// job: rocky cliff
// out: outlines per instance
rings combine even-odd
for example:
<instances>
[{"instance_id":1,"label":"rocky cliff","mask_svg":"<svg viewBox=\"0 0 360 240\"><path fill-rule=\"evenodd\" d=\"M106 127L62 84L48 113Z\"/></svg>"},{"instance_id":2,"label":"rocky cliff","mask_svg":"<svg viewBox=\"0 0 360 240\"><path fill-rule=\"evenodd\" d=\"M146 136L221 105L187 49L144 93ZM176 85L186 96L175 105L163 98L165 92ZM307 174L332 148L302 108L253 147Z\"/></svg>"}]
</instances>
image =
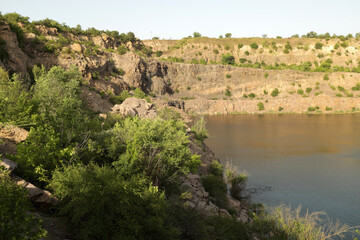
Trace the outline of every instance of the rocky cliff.
<instances>
[{"instance_id":1,"label":"rocky cliff","mask_svg":"<svg viewBox=\"0 0 360 240\"><path fill-rule=\"evenodd\" d=\"M94 35L86 35L69 31L63 32L55 28L36 25L37 35L27 31L21 23L17 24L25 32L20 44L17 34L6 21L0 24L0 37L2 41L2 50L5 54L0 60L1 67L19 73L31 83L31 67L42 64L48 67L58 65L67 68L73 65L77 66L83 75L84 95L91 107L100 112L107 112L112 107L108 100L124 91L138 88L160 100L185 100L185 110L194 114L264 113L302 113L306 112L329 113L354 112L360 110L359 100L360 94L359 89L360 75L358 70L359 58L359 39L304 39L300 38L282 39L211 39L205 38L185 39L177 41L163 40L152 40L132 42L120 42L105 33ZM222 58L227 55L233 57L233 62L227 62Z\"/></svg>"}]
</instances>

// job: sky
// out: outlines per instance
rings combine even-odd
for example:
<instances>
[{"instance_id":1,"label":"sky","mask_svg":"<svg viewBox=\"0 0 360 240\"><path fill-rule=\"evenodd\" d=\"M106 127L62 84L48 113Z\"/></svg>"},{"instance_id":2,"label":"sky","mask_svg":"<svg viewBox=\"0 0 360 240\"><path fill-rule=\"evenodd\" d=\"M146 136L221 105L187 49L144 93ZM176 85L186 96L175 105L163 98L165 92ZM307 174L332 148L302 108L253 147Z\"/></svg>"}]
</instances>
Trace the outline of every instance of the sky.
<instances>
[{"instance_id":1,"label":"sky","mask_svg":"<svg viewBox=\"0 0 360 240\"><path fill-rule=\"evenodd\" d=\"M360 0L303 0L299 1L287 0L186 0L179 1L173 0L90 0L56 0L0 0L0 10L2 14L16 12L33 20L38 20L49 18L73 27L79 24L85 29L92 27L103 30L116 30L120 32L134 32L139 39L150 39L155 36L161 39L180 39L199 31L203 36L218 37L227 33L232 33L232 37L262 37L263 33L270 37L282 36L288 37L294 34L302 35L312 31L319 33L335 33L340 35L354 34L360 32Z\"/></svg>"}]
</instances>

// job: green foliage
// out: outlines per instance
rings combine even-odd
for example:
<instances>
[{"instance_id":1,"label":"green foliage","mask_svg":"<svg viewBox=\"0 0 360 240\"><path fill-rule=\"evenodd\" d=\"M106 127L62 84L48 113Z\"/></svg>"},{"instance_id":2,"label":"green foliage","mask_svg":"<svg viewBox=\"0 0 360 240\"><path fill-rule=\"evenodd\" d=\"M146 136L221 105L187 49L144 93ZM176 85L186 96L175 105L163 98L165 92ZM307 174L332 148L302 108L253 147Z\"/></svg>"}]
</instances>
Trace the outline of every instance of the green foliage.
<instances>
[{"instance_id":1,"label":"green foliage","mask_svg":"<svg viewBox=\"0 0 360 240\"><path fill-rule=\"evenodd\" d=\"M246 62L246 58L240 58L239 61L241 64L245 63Z\"/></svg>"},{"instance_id":2,"label":"green foliage","mask_svg":"<svg viewBox=\"0 0 360 240\"><path fill-rule=\"evenodd\" d=\"M308 94L313 90L311 89L313 88L310 87L306 88L306 93L308 93Z\"/></svg>"},{"instance_id":3,"label":"green foliage","mask_svg":"<svg viewBox=\"0 0 360 240\"><path fill-rule=\"evenodd\" d=\"M360 91L360 83L357 83L353 88L352 86L352 91Z\"/></svg>"},{"instance_id":4,"label":"green foliage","mask_svg":"<svg viewBox=\"0 0 360 240\"><path fill-rule=\"evenodd\" d=\"M225 90L225 95L229 97L231 97L232 93L231 94L230 88L228 85L227 88Z\"/></svg>"},{"instance_id":5,"label":"green foliage","mask_svg":"<svg viewBox=\"0 0 360 240\"><path fill-rule=\"evenodd\" d=\"M245 51L245 55L248 56L251 54L247 51Z\"/></svg>"},{"instance_id":6,"label":"green foliage","mask_svg":"<svg viewBox=\"0 0 360 240\"><path fill-rule=\"evenodd\" d=\"M214 160L210 163L209 167L210 171L211 174L215 176L222 177L223 175L223 170L224 172L223 165L218 161Z\"/></svg>"},{"instance_id":7,"label":"green foliage","mask_svg":"<svg viewBox=\"0 0 360 240\"><path fill-rule=\"evenodd\" d=\"M122 239L174 239L178 232L166 222L166 206L164 194L159 191L157 187L152 186L146 179L133 177L128 180L123 179L117 172L107 166L99 167L95 165L83 166L68 166L62 171L56 171L50 186L54 189L54 193L61 201L61 206L60 213L68 217L76 229L78 230L76 234L79 239L117 239L120 235Z\"/></svg>"},{"instance_id":8,"label":"green foliage","mask_svg":"<svg viewBox=\"0 0 360 240\"><path fill-rule=\"evenodd\" d=\"M141 120L137 118L132 119L128 118L122 122L116 123L111 133L111 141L107 145L110 156L117 160L113 163L115 167L123 176L146 175L156 186L160 185L164 186L176 180L178 176L189 173L191 171L196 171L197 167L200 162L199 156L192 155L187 145L189 141L182 123L169 120L165 121L160 119L154 120L145 119Z\"/></svg>"},{"instance_id":9,"label":"green foliage","mask_svg":"<svg viewBox=\"0 0 360 240\"><path fill-rule=\"evenodd\" d=\"M111 96L110 99L110 101L114 104L120 104L127 98L131 96L128 90L123 90L120 95L115 96Z\"/></svg>"},{"instance_id":10,"label":"green foliage","mask_svg":"<svg viewBox=\"0 0 360 240\"><path fill-rule=\"evenodd\" d=\"M204 118L205 117L200 117L196 122L191 128L191 130L194 134L195 139L199 142L202 143L207 137L208 139L208 133L206 129L206 122Z\"/></svg>"},{"instance_id":11,"label":"green foliage","mask_svg":"<svg viewBox=\"0 0 360 240\"><path fill-rule=\"evenodd\" d=\"M265 110L265 108L263 102L259 102L257 105L258 107L259 112L260 111Z\"/></svg>"},{"instance_id":12,"label":"green foliage","mask_svg":"<svg viewBox=\"0 0 360 240\"><path fill-rule=\"evenodd\" d=\"M258 50L258 44L256 43L251 43L250 46L251 48L256 50L257 48Z\"/></svg>"},{"instance_id":13,"label":"green foliage","mask_svg":"<svg viewBox=\"0 0 360 240\"><path fill-rule=\"evenodd\" d=\"M231 78L231 75L230 74L226 74L226 78Z\"/></svg>"},{"instance_id":14,"label":"green foliage","mask_svg":"<svg viewBox=\"0 0 360 240\"><path fill-rule=\"evenodd\" d=\"M240 49L245 45L241 43L239 44L238 45L238 49Z\"/></svg>"},{"instance_id":15,"label":"green foliage","mask_svg":"<svg viewBox=\"0 0 360 240\"><path fill-rule=\"evenodd\" d=\"M16 74L10 79L7 72L0 67L0 122L12 124L17 126L28 127L34 124L35 120L35 113L36 107L34 103L31 98L32 93L28 91L22 82Z\"/></svg>"},{"instance_id":16,"label":"green foliage","mask_svg":"<svg viewBox=\"0 0 360 240\"><path fill-rule=\"evenodd\" d=\"M271 96L274 97L279 96L277 95L281 92L277 89L279 88L275 88L271 93Z\"/></svg>"},{"instance_id":17,"label":"green foliage","mask_svg":"<svg viewBox=\"0 0 360 240\"><path fill-rule=\"evenodd\" d=\"M171 120L176 121L181 120L181 116L179 112L177 112L170 108L166 107L161 109L158 112L158 116L162 119L168 121L166 120Z\"/></svg>"},{"instance_id":18,"label":"green foliage","mask_svg":"<svg viewBox=\"0 0 360 240\"><path fill-rule=\"evenodd\" d=\"M248 96L252 99L256 97L257 96L253 93L250 93Z\"/></svg>"},{"instance_id":19,"label":"green foliage","mask_svg":"<svg viewBox=\"0 0 360 240\"><path fill-rule=\"evenodd\" d=\"M233 65L235 64L235 60L234 56L229 53L228 53L224 55L223 54L221 59L222 63L222 64L227 65Z\"/></svg>"},{"instance_id":20,"label":"green foliage","mask_svg":"<svg viewBox=\"0 0 360 240\"><path fill-rule=\"evenodd\" d=\"M121 55L123 55L127 53L128 51L128 50L125 45L119 45L121 46L117 47L117 52Z\"/></svg>"},{"instance_id":21,"label":"green foliage","mask_svg":"<svg viewBox=\"0 0 360 240\"><path fill-rule=\"evenodd\" d=\"M323 80L325 80L325 81L329 80L329 78L328 74L326 74L323 76Z\"/></svg>"},{"instance_id":22,"label":"green foliage","mask_svg":"<svg viewBox=\"0 0 360 240\"><path fill-rule=\"evenodd\" d=\"M219 51L216 49L215 49L212 51L216 54L219 54Z\"/></svg>"},{"instance_id":23,"label":"green foliage","mask_svg":"<svg viewBox=\"0 0 360 240\"><path fill-rule=\"evenodd\" d=\"M315 49L321 50L324 45L323 43L317 42L315 45Z\"/></svg>"},{"instance_id":24,"label":"green foliage","mask_svg":"<svg viewBox=\"0 0 360 240\"><path fill-rule=\"evenodd\" d=\"M226 209L228 208L228 201L226 197L227 191L227 186L222 177L211 175L206 175L208 176L204 176L200 179L206 191L209 192L210 198L218 207Z\"/></svg>"},{"instance_id":25,"label":"green foliage","mask_svg":"<svg viewBox=\"0 0 360 240\"><path fill-rule=\"evenodd\" d=\"M163 53L162 51L156 51L155 54L157 57L161 57Z\"/></svg>"},{"instance_id":26,"label":"green foliage","mask_svg":"<svg viewBox=\"0 0 360 240\"><path fill-rule=\"evenodd\" d=\"M290 51L292 50L292 47L288 41L285 45L285 48L283 49Z\"/></svg>"},{"instance_id":27,"label":"green foliage","mask_svg":"<svg viewBox=\"0 0 360 240\"><path fill-rule=\"evenodd\" d=\"M298 94L303 95L304 93L305 92L301 89L298 89L297 92Z\"/></svg>"},{"instance_id":28,"label":"green foliage","mask_svg":"<svg viewBox=\"0 0 360 240\"><path fill-rule=\"evenodd\" d=\"M225 36L227 38L231 38L232 36L232 34L230 33L226 33Z\"/></svg>"},{"instance_id":29,"label":"green foliage","mask_svg":"<svg viewBox=\"0 0 360 240\"><path fill-rule=\"evenodd\" d=\"M31 205L30 201L26 198L27 192L20 186L16 185L10 177L5 173L5 175L0 176L0 231L0 240L17 239L28 240L34 239L38 239L42 238L46 236L46 231L42 227L42 222L37 218L33 215L28 213L31 209Z\"/></svg>"},{"instance_id":30,"label":"green foliage","mask_svg":"<svg viewBox=\"0 0 360 240\"><path fill-rule=\"evenodd\" d=\"M266 79L269 77L269 73L265 73L264 76L265 80Z\"/></svg>"},{"instance_id":31,"label":"green foliage","mask_svg":"<svg viewBox=\"0 0 360 240\"><path fill-rule=\"evenodd\" d=\"M194 32L193 35L194 38L198 38L203 36L198 32Z\"/></svg>"},{"instance_id":32,"label":"green foliage","mask_svg":"<svg viewBox=\"0 0 360 240\"><path fill-rule=\"evenodd\" d=\"M36 83L34 91L34 99L38 106L38 110L42 123L52 127L55 131L59 133L61 142L65 144L70 142L74 139L79 138L86 130L85 124L89 121L87 112L80 94L80 87L81 75L76 67L71 67L68 71L56 66L52 68L47 72L34 67L34 74Z\"/></svg>"},{"instance_id":33,"label":"green foliage","mask_svg":"<svg viewBox=\"0 0 360 240\"><path fill-rule=\"evenodd\" d=\"M41 186L45 186L51 178L53 171L58 167L69 162L71 158L73 147L65 147L61 144L60 135L52 127L44 125L46 126L40 126L36 128L31 128L31 129L25 142L19 144L17 150L16 161L19 165L17 171L19 171L23 177Z\"/></svg>"},{"instance_id":34,"label":"green foliage","mask_svg":"<svg viewBox=\"0 0 360 240\"><path fill-rule=\"evenodd\" d=\"M243 194L243 190L245 189L247 180L247 175L245 172L239 173L236 167L232 166L228 163L227 163L225 171L226 182L231 185L230 186L230 192L231 196L238 200L242 200L246 198Z\"/></svg>"}]
</instances>

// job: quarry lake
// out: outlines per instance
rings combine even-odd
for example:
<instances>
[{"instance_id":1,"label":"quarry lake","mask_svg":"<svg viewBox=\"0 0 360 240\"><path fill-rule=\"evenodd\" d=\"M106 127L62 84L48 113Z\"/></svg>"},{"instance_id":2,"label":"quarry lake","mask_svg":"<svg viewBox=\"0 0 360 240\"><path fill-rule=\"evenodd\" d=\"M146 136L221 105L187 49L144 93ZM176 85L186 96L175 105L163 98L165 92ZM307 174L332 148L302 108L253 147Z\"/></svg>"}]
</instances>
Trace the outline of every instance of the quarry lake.
<instances>
[{"instance_id":1,"label":"quarry lake","mask_svg":"<svg viewBox=\"0 0 360 240\"><path fill-rule=\"evenodd\" d=\"M209 137L206 141L207 145L211 148L222 163L229 161L240 169L245 169L249 175L248 188L257 190L252 196L253 202L260 202L270 206L275 206L284 203L293 207L300 205L305 209L312 211L325 211L329 217L351 226L360 225L360 115L228 115L224 116L212 116L206 117Z\"/></svg>"}]
</instances>

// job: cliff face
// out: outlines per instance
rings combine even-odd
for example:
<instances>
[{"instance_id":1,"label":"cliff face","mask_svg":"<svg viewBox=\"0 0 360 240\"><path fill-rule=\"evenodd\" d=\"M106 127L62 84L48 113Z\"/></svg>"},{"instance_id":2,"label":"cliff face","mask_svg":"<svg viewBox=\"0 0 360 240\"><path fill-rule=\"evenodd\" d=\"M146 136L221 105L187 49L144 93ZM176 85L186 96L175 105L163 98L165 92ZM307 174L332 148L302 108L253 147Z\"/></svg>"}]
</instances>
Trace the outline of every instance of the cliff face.
<instances>
[{"instance_id":1,"label":"cliff face","mask_svg":"<svg viewBox=\"0 0 360 240\"><path fill-rule=\"evenodd\" d=\"M126 89L139 88L145 92L155 94L160 102L181 99L185 101L185 109L190 113L207 114L290 112L301 113L309 110L315 112L358 111L360 107L360 88L356 87L360 79L360 74L356 72L323 72L286 70L266 70L268 65L287 68L292 64L300 65L310 61L312 70L330 60L332 67L342 67L344 71L352 71L359 63L359 42L356 38L345 41L337 39L324 40L314 39L210 39L204 38L175 41L165 40L151 40L143 41L148 48L152 48L153 52L162 51L162 56L153 53L150 57L145 57L132 43L120 44L113 38L103 33L95 36L61 32L56 29L39 25L35 27L41 32L43 40L39 43L39 37L32 33L25 33L22 48L16 35L7 23L0 24L0 36L5 42L4 48L8 55L8 59L1 59L0 64L7 69L21 74L30 81L32 67L37 64L48 66L57 65L67 68L73 65L77 66L83 75L84 95L94 109L106 113L112 106L106 99L112 95L117 95ZM232 55L236 64L243 67L218 64L224 54ZM47 45L66 42L49 52L43 50ZM172 58L183 59L186 63L170 62ZM252 43L257 43L258 49L250 48ZM122 52L117 51L126 46L126 51ZM262 66L253 66L256 61ZM264 105L263 111L259 106L260 103ZM285 54L284 49L291 49ZM285 47L288 43L292 48Z\"/></svg>"}]
</instances>

